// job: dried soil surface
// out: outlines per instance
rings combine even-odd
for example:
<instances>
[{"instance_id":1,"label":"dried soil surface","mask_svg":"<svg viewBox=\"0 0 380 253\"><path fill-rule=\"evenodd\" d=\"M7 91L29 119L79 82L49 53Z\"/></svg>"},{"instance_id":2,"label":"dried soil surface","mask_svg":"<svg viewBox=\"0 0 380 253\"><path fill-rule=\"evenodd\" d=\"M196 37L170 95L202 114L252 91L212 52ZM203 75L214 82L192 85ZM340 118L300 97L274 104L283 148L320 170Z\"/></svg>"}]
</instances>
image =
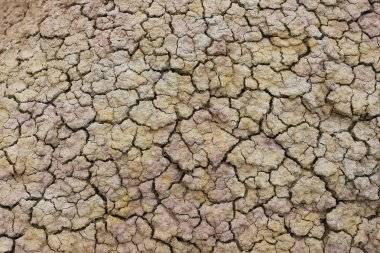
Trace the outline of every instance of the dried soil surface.
<instances>
[{"instance_id":1,"label":"dried soil surface","mask_svg":"<svg viewBox=\"0 0 380 253\"><path fill-rule=\"evenodd\" d=\"M380 253L380 164L380 1L371 0L0 0L0 252L40 253L57 252L86 253L166 252L343 253Z\"/></svg>"}]
</instances>

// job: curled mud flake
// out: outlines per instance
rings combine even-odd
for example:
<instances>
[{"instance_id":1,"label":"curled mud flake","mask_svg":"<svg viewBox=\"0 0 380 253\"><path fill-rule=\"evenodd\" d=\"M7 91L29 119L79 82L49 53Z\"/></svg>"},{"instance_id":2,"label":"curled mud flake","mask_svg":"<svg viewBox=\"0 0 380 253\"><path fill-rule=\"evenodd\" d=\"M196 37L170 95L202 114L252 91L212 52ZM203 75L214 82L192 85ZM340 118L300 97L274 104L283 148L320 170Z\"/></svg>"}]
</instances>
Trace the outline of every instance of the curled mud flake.
<instances>
[{"instance_id":1,"label":"curled mud flake","mask_svg":"<svg viewBox=\"0 0 380 253\"><path fill-rule=\"evenodd\" d=\"M20 0L0 0L0 252L92 252L97 253L136 252L227 252L282 252L371 253L380 252L379 232L380 142L380 5L374 0L298 0L113 0L24 1Z\"/></svg>"}]
</instances>

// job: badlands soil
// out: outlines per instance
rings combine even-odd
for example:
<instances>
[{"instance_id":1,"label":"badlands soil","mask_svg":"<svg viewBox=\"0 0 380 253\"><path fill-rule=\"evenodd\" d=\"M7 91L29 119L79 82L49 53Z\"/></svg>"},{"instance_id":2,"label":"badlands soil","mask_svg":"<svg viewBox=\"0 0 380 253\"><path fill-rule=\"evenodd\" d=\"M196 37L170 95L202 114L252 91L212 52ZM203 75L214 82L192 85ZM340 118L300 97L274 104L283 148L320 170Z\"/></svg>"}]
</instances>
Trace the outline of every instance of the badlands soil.
<instances>
[{"instance_id":1,"label":"badlands soil","mask_svg":"<svg viewBox=\"0 0 380 253\"><path fill-rule=\"evenodd\" d=\"M55 252L87 253L165 252L344 253L380 253L380 164L380 1L374 0L75 0L0 0L0 252L40 253Z\"/></svg>"}]
</instances>

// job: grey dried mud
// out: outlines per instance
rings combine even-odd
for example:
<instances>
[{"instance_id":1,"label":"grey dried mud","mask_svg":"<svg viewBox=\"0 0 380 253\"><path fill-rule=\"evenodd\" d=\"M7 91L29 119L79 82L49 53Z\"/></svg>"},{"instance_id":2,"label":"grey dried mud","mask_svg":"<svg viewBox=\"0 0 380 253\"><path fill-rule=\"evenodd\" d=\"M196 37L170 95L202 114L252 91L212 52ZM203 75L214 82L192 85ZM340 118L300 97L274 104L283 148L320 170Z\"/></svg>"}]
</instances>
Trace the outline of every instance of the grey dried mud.
<instances>
[{"instance_id":1,"label":"grey dried mud","mask_svg":"<svg viewBox=\"0 0 380 253\"><path fill-rule=\"evenodd\" d=\"M128 252L211 252L380 253L380 200L380 4L378 0L49 0L0 0L0 252L34 253L65 252L123 253Z\"/></svg>"}]
</instances>

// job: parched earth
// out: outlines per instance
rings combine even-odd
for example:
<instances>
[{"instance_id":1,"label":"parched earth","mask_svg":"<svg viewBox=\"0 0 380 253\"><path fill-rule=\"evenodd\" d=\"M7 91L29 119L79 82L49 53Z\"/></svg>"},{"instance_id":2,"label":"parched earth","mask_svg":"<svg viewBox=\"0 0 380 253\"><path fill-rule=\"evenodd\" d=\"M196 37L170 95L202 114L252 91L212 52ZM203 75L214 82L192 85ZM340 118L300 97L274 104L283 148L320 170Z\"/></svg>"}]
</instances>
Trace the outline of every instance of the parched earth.
<instances>
[{"instance_id":1,"label":"parched earth","mask_svg":"<svg viewBox=\"0 0 380 253\"><path fill-rule=\"evenodd\" d=\"M163 252L346 253L380 253L380 2L376 0L0 0L0 252L40 253L55 252L98 253Z\"/></svg>"}]
</instances>

